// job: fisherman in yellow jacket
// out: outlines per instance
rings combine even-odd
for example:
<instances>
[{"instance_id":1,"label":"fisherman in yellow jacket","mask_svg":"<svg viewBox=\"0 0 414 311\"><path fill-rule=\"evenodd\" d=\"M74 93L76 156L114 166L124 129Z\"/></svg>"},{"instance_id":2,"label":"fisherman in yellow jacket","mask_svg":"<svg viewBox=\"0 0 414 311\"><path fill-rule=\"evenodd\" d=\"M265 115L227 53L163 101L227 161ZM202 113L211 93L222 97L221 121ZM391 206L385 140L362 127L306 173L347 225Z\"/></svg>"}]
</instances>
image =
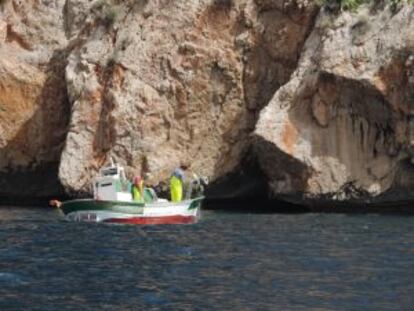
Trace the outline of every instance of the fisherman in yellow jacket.
<instances>
[{"instance_id":1,"label":"fisherman in yellow jacket","mask_svg":"<svg viewBox=\"0 0 414 311\"><path fill-rule=\"evenodd\" d=\"M176 168L170 178L170 183L171 201L174 202L179 202L182 200L183 196L183 192L184 172L180 169L182 168Z\"/></svg>"},{"instance_id":2,"label":"fisherman in yellow jacket","mask_svg":"<svg viewBox=\"0 0 414 311\"><path fill-rule=\"evenodd\" d=\"M132 193L133 199L134 201L143 202L144 188L144 183L142 177L139 175L134 177L132 188Z\"/></svg>"}]
</instances>

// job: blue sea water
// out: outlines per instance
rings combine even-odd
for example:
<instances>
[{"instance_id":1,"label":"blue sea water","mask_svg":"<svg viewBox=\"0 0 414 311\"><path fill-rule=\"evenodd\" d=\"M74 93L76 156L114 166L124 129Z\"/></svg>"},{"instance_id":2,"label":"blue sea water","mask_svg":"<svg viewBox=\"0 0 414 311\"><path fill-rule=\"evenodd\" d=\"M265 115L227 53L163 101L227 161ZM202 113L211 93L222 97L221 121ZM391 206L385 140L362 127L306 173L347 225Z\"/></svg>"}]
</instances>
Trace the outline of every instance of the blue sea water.
<instances>
[{"instance_id":1,"label":"blue sea water","mask_svg":"<svg viewBox=\"0 0 414 311\"><path fill-rule=\"evenodd\" d=\"M414 217L389 215L297 214L293 215L234 213L204 211L202 219L197 225L141 226L74 223L64 222L56 209L0 208L0 310L319 310L414 310Z\"/></svg>"}]
</instances>

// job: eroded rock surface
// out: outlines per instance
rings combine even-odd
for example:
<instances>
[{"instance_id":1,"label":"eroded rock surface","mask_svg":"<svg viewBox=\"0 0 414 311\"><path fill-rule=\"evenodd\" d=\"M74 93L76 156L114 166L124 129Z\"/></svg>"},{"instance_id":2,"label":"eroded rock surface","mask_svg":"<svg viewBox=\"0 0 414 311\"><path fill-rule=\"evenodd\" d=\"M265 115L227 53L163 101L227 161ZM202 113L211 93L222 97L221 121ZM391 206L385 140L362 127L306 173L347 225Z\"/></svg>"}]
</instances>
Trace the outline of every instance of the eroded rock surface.
<instances>
[{"instance_id":1,"label":"eroded rock surface","mask_svg":"<svg viewBox=\"0 0 414 311\"><path fill-rule=\"evenodd\" d=\"M62 30L62 11L65 1L11 1L2 1L0 17L0 196L9 195L41 195L55 194L60 188L56 178L57 169L67 130L67 126L70 115L66 92L66 84L64 78L66 39Z\"/></svg>"},{"instance_id":2,"label":"eroded rock surface","mask_svg":"<svg viewBox=\"0 0 414 311\"><path fill-rule=\"evenodd\" d=\"M373 8L361 7L355 12L334 12L335 6L321 10L310 0L202 0L198 1L130 0L42 0L7 0L0 3L0 195L55 195L64 188L67 193L78 195L90 193L90 180L111 156L126 167L129 177L138 172L148 172L154 184L166 178L174 167L181 164L190 165L190 171L209 176L213 181L224 180L232 187L215 187L237 194L252 191L263 184L254 180L259 174L248 173L255 164L249 164L245 174L241 170L246 154L253 150L250 158L258 158L273 196L306 204L314 200L346 200L364 202L377 198L384 200L392 193L408 198L412 182L414 74L413 7L399 4L394 11L379 0ZM225 176L243 176L240 187Z\"/></svg>"},{"instance_id":3,"label":"eroded rock surface","mask_svg":"<svg viewBox=\"0 0 414 311\"><path fill-rule=\"evenodd\" d=\"M307 202L312 199L345 200L368 202L377 197L386 200L387 194L398 193L400 199L405 198L413 180L412 157L412 127L414 67L414 30L413 7L405 6L393 14L388 7L364 8L355 13L342 12L337 16L331 12L323 11L319 14L313 31L306 43L298 68L286 85L279 89L269 104L261 113L256 130L256 145L261 164L269 179L269 186L274 195L301 202Z\"/></svg>"},{"instance_id":4,"label":"eroded rock surface","mask_svg":"<svg viewBox=\"0 0 414 311\"><path fill-rule=\"evenodd\" d=\"M128 1L116 6L105 5L101 6L92 5L88 23L92 26L87 35L80 35L83 41L70 54L66 74L69 96L73 103L70 127L60 166L59 176L66 189L78 193L88 189L91 178L110 155L126 166L129 175L142 171L149 172L153 183L166 178L175 167L181 164L190 165L190 170L217 179L234 170L239 164L250 144L249 136L255 125L257 113L294 70L302 46L311 27L316 8L309 5L300 6L295 2L213 1Z\"/></svg>"},{"instance_id":5,"label":"eroded rock surface","mask_svg":"<svg viewBox=\"0 0 414 311\"><path fill-rule=\"evenodd\" d=\"M1 195L45 195L58 193L62 183L68 193L77 194L88 192L91 178L99 167L111 156L126 166L130 175L142 170L149 171L154 183L166 177L174 167L180 164L190 164L193 171L216 178L222 177L237 167L250 144L249 135L254 127L258 113L279 87L285 83L295 68L301 48L311 27L317 9L305 1L222 1L216 0L194 1L86 1L76 0L34 1L5 0L0 3L0 150Z\"/></svg>"}]
</instances>

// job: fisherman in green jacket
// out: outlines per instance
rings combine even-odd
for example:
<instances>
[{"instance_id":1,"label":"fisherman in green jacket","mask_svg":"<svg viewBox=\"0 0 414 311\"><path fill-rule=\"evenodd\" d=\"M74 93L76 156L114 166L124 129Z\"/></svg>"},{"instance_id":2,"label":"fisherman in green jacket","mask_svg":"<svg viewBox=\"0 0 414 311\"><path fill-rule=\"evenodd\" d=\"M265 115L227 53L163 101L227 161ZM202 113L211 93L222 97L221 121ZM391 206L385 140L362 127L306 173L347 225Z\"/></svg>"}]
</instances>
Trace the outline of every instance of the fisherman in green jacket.
<instances>
[{"instance_id":1,"label":"fisherman in green jacket","mask_svg":"<svg viewBox=\"0 0 414 311\"><path fill-rule=\"evenodd\" d=\"M170 183L171 201L174 202L179 202L182 200L183 196L183 190L184 172L180 169L182 168L176 168L170 178Z\"/></svg>"}]
</instances>

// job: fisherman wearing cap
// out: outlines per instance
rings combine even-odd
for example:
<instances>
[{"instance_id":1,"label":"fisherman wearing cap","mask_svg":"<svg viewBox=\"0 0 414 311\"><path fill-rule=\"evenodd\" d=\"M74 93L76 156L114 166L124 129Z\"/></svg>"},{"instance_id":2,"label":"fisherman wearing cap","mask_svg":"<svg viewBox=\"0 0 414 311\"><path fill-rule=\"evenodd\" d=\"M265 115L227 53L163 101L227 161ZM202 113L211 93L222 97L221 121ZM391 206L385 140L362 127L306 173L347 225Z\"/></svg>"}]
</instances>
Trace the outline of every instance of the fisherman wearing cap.
<instances>
[{"instance_id":1,"label":"fisherman wearing cap","mask_svg":"<svg viewBox=\"0 0 414 311\"><path fill-rule=\"evenodd\" d=\"M132 188L132 193L133 199L134 201L143 202L143 197L144 183L142 177L139 175L138 175L134 177Z\"/></svg>"}]
</instances>

